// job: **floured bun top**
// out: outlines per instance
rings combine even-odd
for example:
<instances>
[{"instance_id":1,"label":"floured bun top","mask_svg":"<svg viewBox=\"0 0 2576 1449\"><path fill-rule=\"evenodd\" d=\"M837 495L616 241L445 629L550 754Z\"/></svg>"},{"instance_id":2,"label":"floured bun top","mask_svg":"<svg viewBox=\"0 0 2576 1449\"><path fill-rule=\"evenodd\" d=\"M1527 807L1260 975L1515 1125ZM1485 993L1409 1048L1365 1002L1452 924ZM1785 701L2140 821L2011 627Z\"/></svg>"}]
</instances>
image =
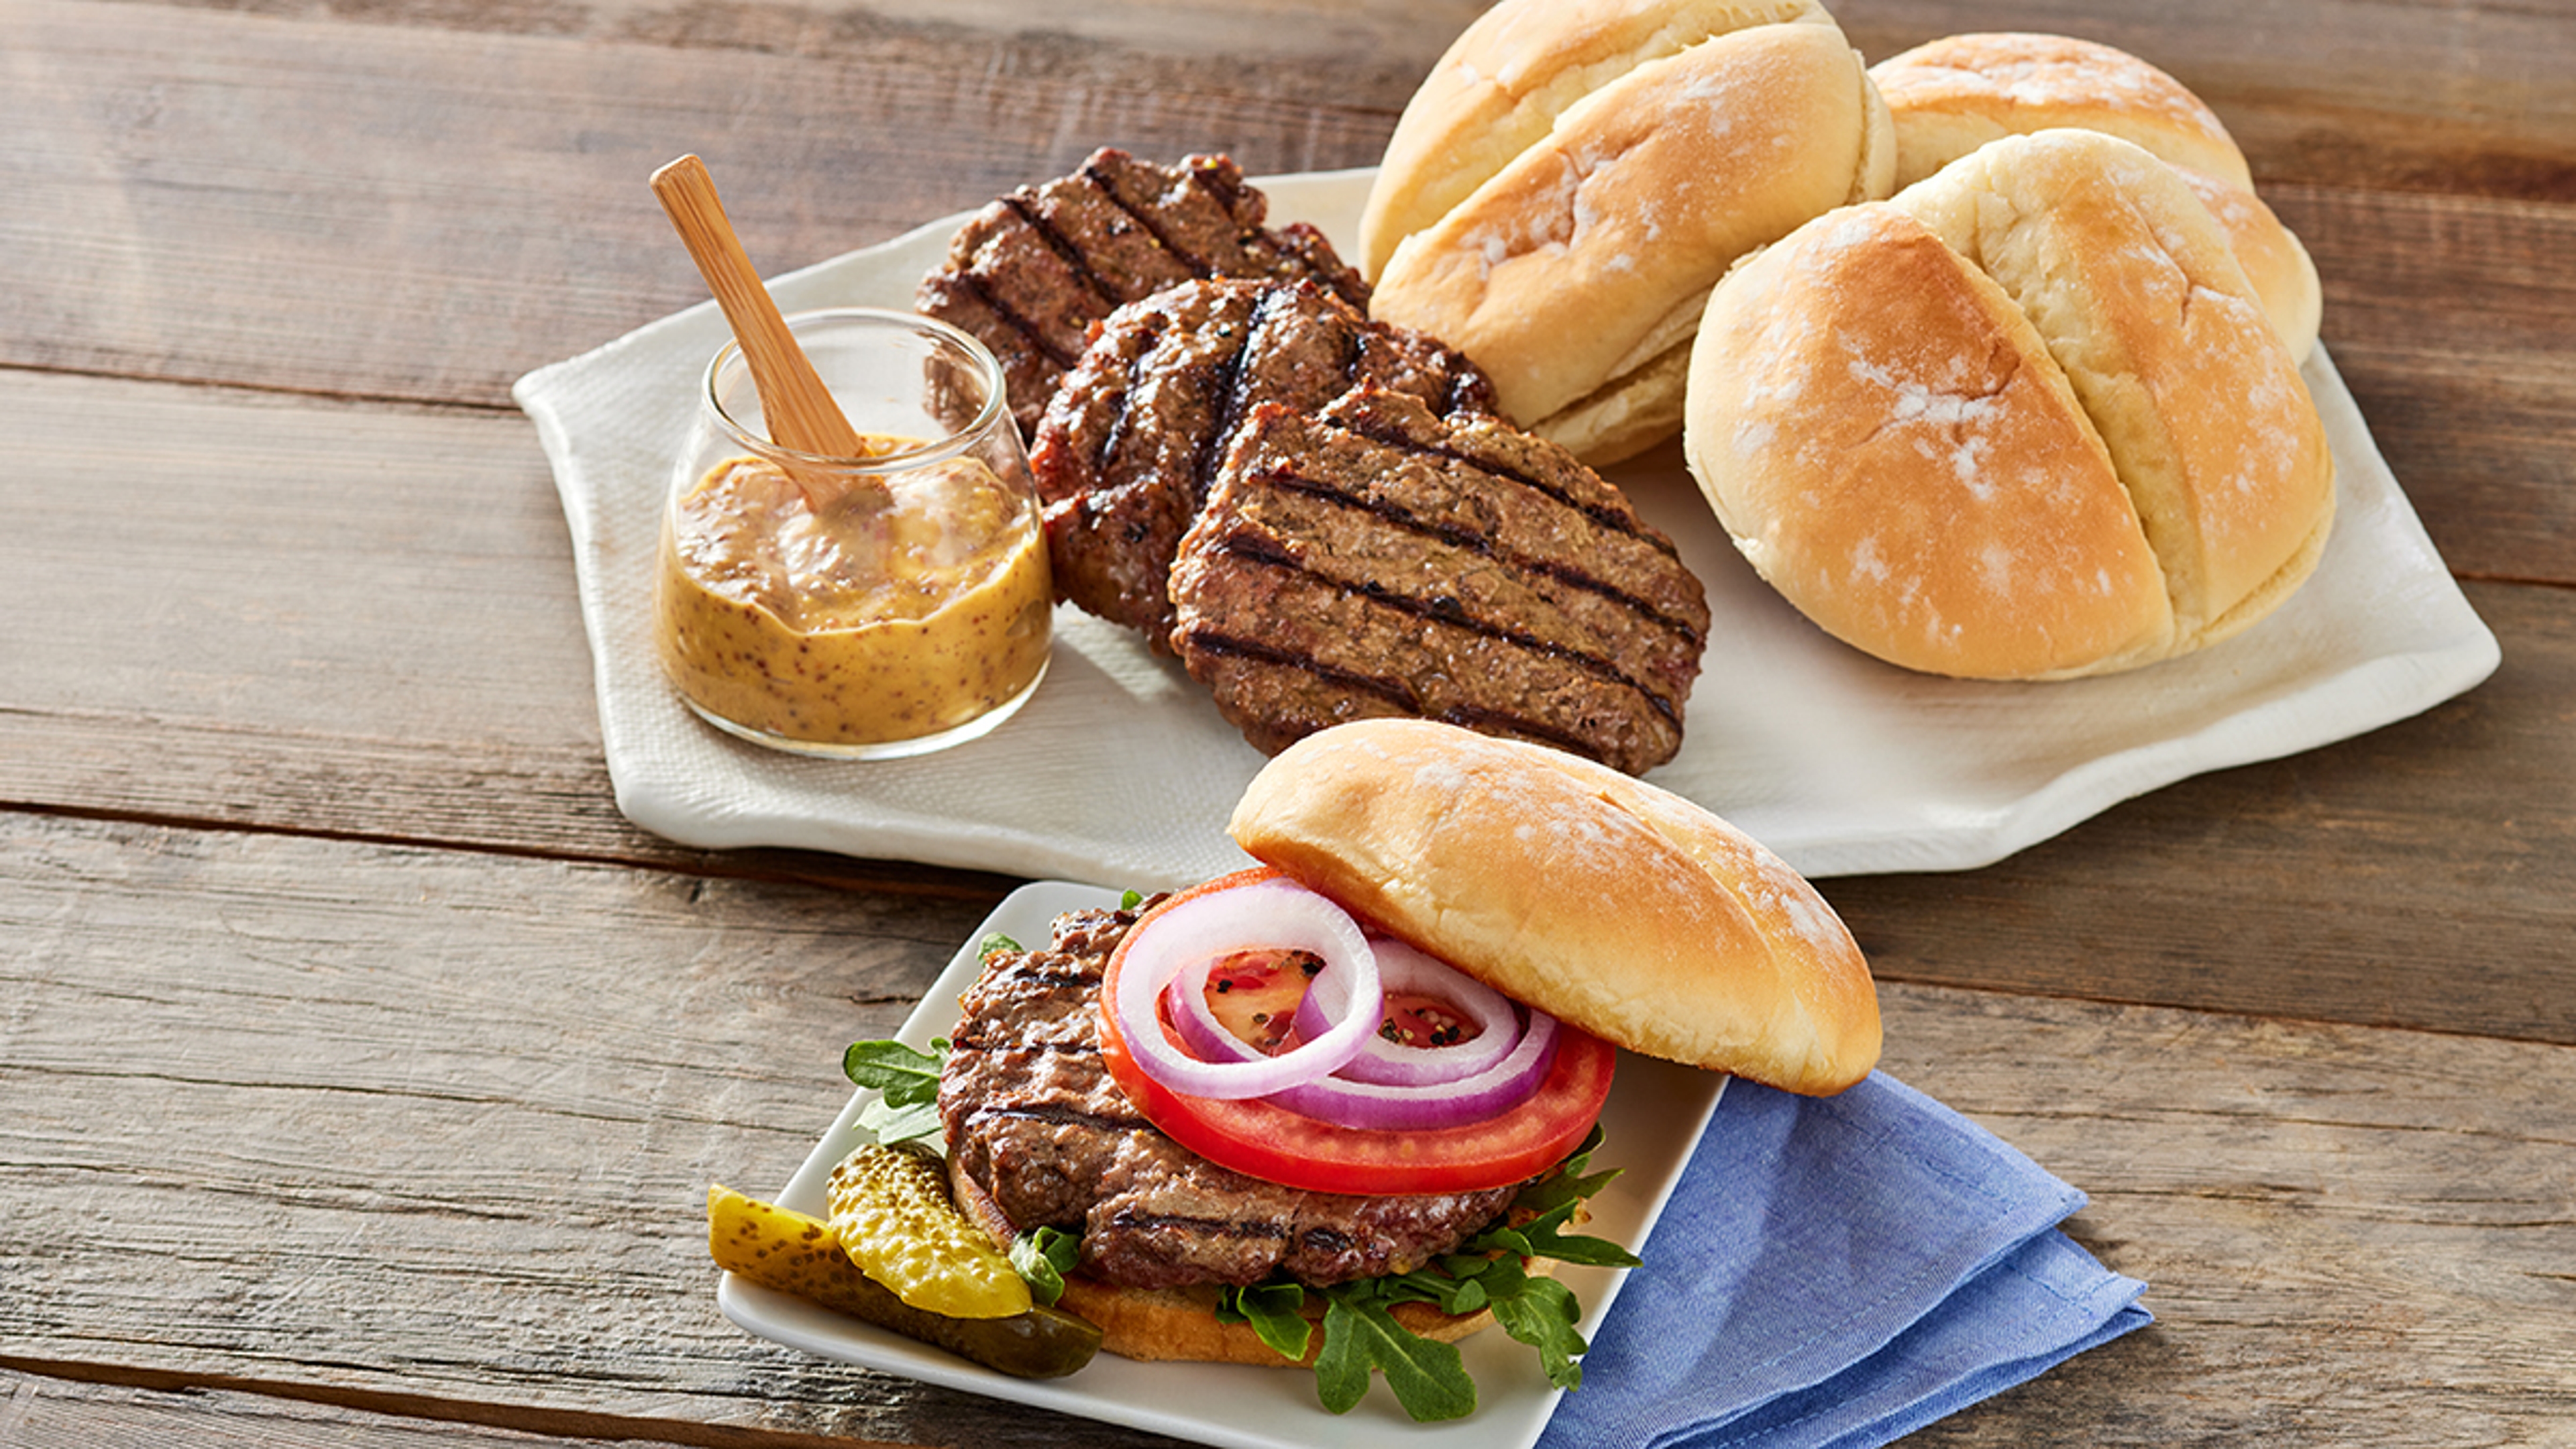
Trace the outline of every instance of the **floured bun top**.
<instances>
[{"instance_id":1,"label":"floured bun top","mask_svg":"<svg viewBox=\"0 0 2576 1449\"><path fill-rule=\"evenodd\" d=\"M1489 374L1501 412L1597 467L1640 451L1679 430L1688 344L1709 288L1738 257L1829 208L1894 190L1894 137L1860 60L1828 15L1814 4L1641 0L1506 0L1468 31L1409 106L1376 179L1363 225L1363 246L1377 261L1371 315L1442 338Z\"/></svg>"},{"instance_id":2,"label":"floured bun top","mask_svg":"<svg viewBox=\"0 0 2576 1449\"><path fill-rule=\"evenodd\" d=\"M1956 35L1938 39L1878 62L1870 71L1898 125L1898 186L1909 186L1989 141L2061 126L2095 130L2130 141L2162 159L2250 189L2251 175L2242 153L2215 112L2172 76L2134 55L2096 42L2051 33L2001 32Z\"/></svg>"},{"instance_id":3,"label":"floured bun top","mask_svg":"<svg viewBox=\"0 0 2576 1449\"><path fill-rule=\"evenodd\" d=\"M1831 1094L1862 1080L1878 1059L1882 1034L1873 980L1849 931L1813 887L1776 855L1707 811L1670 793L1558 751L1416 719L1349 723L1309 737L1272 760L1251 784L1231 820L1234 837L1250 854L1512 997L1642 1054L1733 1073L1798 1093Z\"/></svg>"},{"instance_id":4,"label":"floured bun top","mask_svg":"<svg viewBox=\"0 0 2576 1449\"><path fill-rule=\"evenodd\" d=\"M2215 222L2174 170L2126 141L2061 129L1992 143L1893 198L1820 218L1739 268L1715 292L1693 356L1685 453L1693 473L1741 551L1788 600L1833 635L1905 668L1972 678L2053 679L2141 666L2223 640L2277 607L2315 567L2332 518L2333 465L2312 400Z\"/></svg>"},{"instance_id":5,"label":"floured bun top","mask_svg":"<svg viewBox=\"0 0 2576 1449\"><path fill-rule=\"evenodd\" d=\"M1430 226L1521 153L1545 139L1565 109L1648 61L1664 59L1700 42L1751 26L1782 23L1833 24L1817 0L1501 0L1459 35L1417 88L1389 141L1360 224L1358 264L1364 276L1376 278L1403 237Z\"/></svg>"},{"instance_id":6,"label":"floured bun top","mask_svg":"<svg viewBox=\"0 0 2576 1449\"><path fill-rule=\"evenodd\" d=\"M1869 71L1890 112L1896 140L1898 187L1910 186L1990 141L2055 128L2091 129L2129 141L2175 167L2216 217L2293 357L2304 362L2317 336L2323 297L2315 268L2303 245L2256 194L2246 159L2216 113L2182 83L2139 57L2097 42L2050 34L2009 32L1953 35L1886 59Z\"/></svg>"}]
</instances>

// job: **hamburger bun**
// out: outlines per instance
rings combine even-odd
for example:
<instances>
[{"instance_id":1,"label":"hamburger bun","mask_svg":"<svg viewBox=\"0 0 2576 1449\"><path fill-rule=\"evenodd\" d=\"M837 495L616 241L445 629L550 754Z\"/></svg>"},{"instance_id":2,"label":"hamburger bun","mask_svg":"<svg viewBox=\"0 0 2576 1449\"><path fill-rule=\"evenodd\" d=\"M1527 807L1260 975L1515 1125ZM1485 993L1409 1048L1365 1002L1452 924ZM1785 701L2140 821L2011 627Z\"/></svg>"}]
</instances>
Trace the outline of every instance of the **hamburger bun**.
<instances>
[{"instance_id":1,"label":"hamburger bun","mask_svg":"<svg viewBox=\"0 0 2576 1449\"><path fill-rule=\"evenodd\" d=\"M1336 726L1295 743L1265 766L1241 800L1230 829L1243 848L1377 928L1404 939L1522 1002L1632 1049L1812 1093L1836 1092L1866 1077L1878 1057L1881 1032L1873 983L1851 935L1811 886L1771 853L1699 807L1612 770L1558 751L1420 719L1375 719ZM1100 1326L1103 1350L1131 1358L1290 1366L1247 1325L1217 1320L1218 1287L1122 1287L1070 1273L1059 1306ZM958 1208L1007 1249L1019 1229L956 1152L949 1175ZM1449 1315L1424 1302L1394 1304L1397 1322L1424 1338L1455 1342L1492 1322L1490 1311ZM1321 1317L1321 1295L1308 1295L1308 1316ZM1527 1271L1548 1273L1554 1260L1536 1258Z\"/></svg>"},{"instance_id":2,"label":"hamburger bun","mask_svg":"<svg viewBox=\"0 0 2576 1449\"><path fill-rule=\"evenodd\" d=\"M1874 984L1851 934L1813 887L1775 855L1706 810L1663 790L1562 752L1429 721L1384 719L1350 723L1307 737L1270 761L1242 796L1229 829L1244 850L1365 919L1512 997L1630 1050L1810 1094L1836 1093L1867 1076L1882 1041Z\"/></svg>"},{"instance_id":3,"label":"hamburger bun","mask_svg":"<svg viewBox=\"0 0 2576 1449\"><path fill-rule=\"evenodd\" d=\"M1869 71L1890 112L1895 133L1897 186L1910 186L1994 139L2062 127L2100 131L2129 141L2177 168L2229 235L2233 249L2294 358L2304 361L2316 341L2322 298L2316 270L2302 244L2257 196L2245 157L2215 112L2172 76L2130 53L2090 41L2049 34L2008 32L1954 35L1880 61Z\"/></svg>"},{"instance_id":4,"label":"hamburger bun","mask_svg":"<svg viewBox=\"0 0 2576 1449\"><path fill-rule=\"evenodd\" d=\"M1140 1361L1229 1363L1260 1367L1311 1366L1322 1345L1322 1332L1312 1333L1306 1357L1292 1361L1265 1343L1248 1323L1222 1321L1215 1315L1221 1290L1214 1284L1164 1288L1117 1286L1076 1274L1067 1275L1057 1307L1092 1323L1102 1331L1101 1350ZM980 1182L952 1154L949 1173L952 1196L961 1212L1007 1252L1020 1231ZM1492 1324L1491 1311L1450 1314L1424 1302L1403 1302L1389 1308L1398 1323L1416 1335L1439 1342L1455 1342ZM1552 1273L1555 1260L1531 1259L1524 1265L1534 1276ZM1326 1303L1315 1295L1301 1309L1312 1320L1320 1321Z\"/></svg>"},{"instance_id":5,"label":"hamburger bun","mask_svg":"<svg viewBox=\"0 0 2576 1449\"><path fill-rule=\"evenodd\" d=\"M1506 0L1464 35L1407 111L1372 190L1361 245L1378 265L1372 315L1443 339L1488 372L1503 413L1597 467L1637 453L1679 429L1689 342L1709 289L1736 258L1835 205L1890 194L1894 185L1894 137L1861 62L1827 14L1813 5L1552 4Z\"/></svg>"},{"instance_id":6,"label":"hamburger bun","mask_svg":"<svg viewBox=\"0 0 2576 1449\"><path fill-rule=\"evenodd\" d=\"M1522 152L1546 139L1560 113L1641 65L1717 36L1756 25L1787 23L1833 24L1817 0L1506 0L1488 10L1457 37L1418 87L1392 133L1360 222L1358 263L1364 276L1374 282L1399 242L1434 223Z\"/></svg>"},{"instance_id":7,"label":"hamburger bun","mask_svg":"<svg viewBox=\"0 0 2576 1449\"><path fill-rule=\"evenodd\" d=\"M1685 452L1690 468L1741 551L1790 602L1837 638L1903 667L1976 679L2057 679L2140 666L2206 646L2242 630L2282 602L2315 567L2333 515L2333 464L2314 405L2216 222L2175 170L2130 143L2092 131L2058 130L1994 141L1891 199L1820 218L1742 266L1713 294L1692 362Z\"/></svg>"}]
</instances>

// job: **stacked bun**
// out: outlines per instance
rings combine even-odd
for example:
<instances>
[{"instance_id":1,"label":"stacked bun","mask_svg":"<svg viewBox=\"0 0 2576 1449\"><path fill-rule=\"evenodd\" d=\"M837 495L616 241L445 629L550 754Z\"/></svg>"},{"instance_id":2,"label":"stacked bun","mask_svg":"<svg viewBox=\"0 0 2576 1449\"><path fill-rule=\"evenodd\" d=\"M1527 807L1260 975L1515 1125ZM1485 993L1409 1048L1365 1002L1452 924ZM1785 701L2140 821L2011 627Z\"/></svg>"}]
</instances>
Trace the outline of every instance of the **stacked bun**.
<instances>
[{"instance_id":1,"label":"stacked bun","mask_svg":"<svg viewBox=\"0 0 2576 1449\"><path fill-rule=\"evenodd\" d=\"M2230 236L2233 250L2294 357L2304 361L2316 338L2322 304L2317 274L2302 244L2255 194L2247 161L2215 113L2173 77L2135 56L2099 43L2058 35L2023 33L1976 33L1941 38L1880 62L1869 72L1891 113L1896 135L1898 186L1910 186L1994 139L2061 127L2094 130L2129 140L2175 167Z\"/></svg>"},{"instance_id":2,"label":"stacked bun","mask_svg":"<svg viewBox=\"0 0 2576 1449\"><path fill-rule=\"evenodd\" d=\"M1737 258L1834 206L1889 195L1895 186L1893 132L1860 61L1828 14L1811 0L1504 0L1458 38L1408 106L1391 141L1361 224L1362 268L1375 280L1372 315L1440 337L1489 373L1501 411L1597 467L1639 451L1678 429L1689 342L1709 288Z\"/></svg>"},{"instance_id":3,"label":"stacked bun","mask_svg":"<svg viewBox=\"0 0 2576 1449\"><path fill-rule=\"evenodd\" d=\"M1836 637L1907 668L1973 678L2048 679L2108 672L2175 656L2231 636L2275 608L2315 567L2332 517L2333 465L2313 403L2220 226L2175 169L2125 140L2063 128L1990 142L1893 198L1819 218L1738 268L1712 296L1691 364L1686 454L1695 477L1746 558L1793 604Z\"/></svg>"},{"instance_id":4,"label":"stacked bun","mask_svg":"<svg viewBox=\"0 0 2576 1449\"><path fill-rule=\"evenodd\" d=\"M1873 981L1850 932L1812 886L1774 854L1700 806L1607 768L1542 746L1484 736L1428 720L1359 721L1307 737L1272 760L1245 791L1229 829L1249 854L1501 992L1637 1053L1747 1077L1794 1093L1836 1093L1864 1078L1878 1059L1882 1034Z\"/></svg>"}]
</instances>

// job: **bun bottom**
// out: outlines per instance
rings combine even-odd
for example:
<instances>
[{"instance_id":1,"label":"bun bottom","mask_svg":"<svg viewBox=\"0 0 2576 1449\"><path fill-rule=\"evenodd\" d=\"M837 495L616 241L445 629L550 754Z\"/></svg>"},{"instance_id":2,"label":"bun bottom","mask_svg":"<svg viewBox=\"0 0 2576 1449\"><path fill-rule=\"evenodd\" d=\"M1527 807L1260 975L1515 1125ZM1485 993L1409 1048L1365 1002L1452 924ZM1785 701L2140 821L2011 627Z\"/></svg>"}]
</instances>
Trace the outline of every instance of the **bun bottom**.
<instances>
[{"instance_id":1,"label":"bun bottom","mask_svg":"<svg viewBox=\"0 0 2576 1449\"><path fill-rule=\"evenodd\" d=\"M1691 345L1689 338L1530 427L1530 431L1562 446L1591 468L1603 469L1636 456L1681 433L1685 419L1685 397Z\"/></svg>"},{"instance_id":2,"label":"bun bottom","mask_svg":"<svg viewBox=\"0 0 2576 1449\"><path fill-rule=\"evenodd\" d=\"M1302 1360L1290 1360L1261 1340L1248 1323L1222 1322L1214 1316L1220 1290L1211 1285L1164 1289L1114 1287L1081 1277L1068 1277L1058 1307L1100 1327L1103 1351L1143 1361L1224 1363L1272 1367L1311 1366L1321 1348L1321 1330L1310 1333L1308 1351ZM1449 1343L1465 1337L1492 1323L1490 1312L1448 1315L1423 1302L1396 1304L1391 1311L1399 1323L1422 1338ZM1310 1322L1320 1322L1324 1306L1311 1296L1303 1311Z\"/></svg>"},{"instance_id":3,"label":"bun bottom","mask_svg":"<svg viewBox=\"0 0 2576 1449\"><path fill-rule=\"evenodd\" d=\"M1224 1363L1268 1367L1311 1367L1323 1341L1320 1331L1310 1334L1308 1353L1293 1362L1261 1340L1248 1323L1222 1322L1215 1316L1220 1290L1214 1285L1158 1289L1120 1287L1077 1275L1067 1277L1058 1307L1100 1327L1103 1351L1139 1361ZM1406 1302L1391 1307L1395 1321L1421 1338L1453 1343L1492 1323L1490 1311L1449 1315L1426 1303ZM978 1181L951 1159L949 1175L953 1197L960 1211L1007 1250L1018 1231ZM1320 1321L1324 1305L1310 1298L1304 1310L1310 1321ZM1552 1267L1550 1259L1528 1263L1529 1272L1542 1275Z\"/></svg>"}]
</instances>

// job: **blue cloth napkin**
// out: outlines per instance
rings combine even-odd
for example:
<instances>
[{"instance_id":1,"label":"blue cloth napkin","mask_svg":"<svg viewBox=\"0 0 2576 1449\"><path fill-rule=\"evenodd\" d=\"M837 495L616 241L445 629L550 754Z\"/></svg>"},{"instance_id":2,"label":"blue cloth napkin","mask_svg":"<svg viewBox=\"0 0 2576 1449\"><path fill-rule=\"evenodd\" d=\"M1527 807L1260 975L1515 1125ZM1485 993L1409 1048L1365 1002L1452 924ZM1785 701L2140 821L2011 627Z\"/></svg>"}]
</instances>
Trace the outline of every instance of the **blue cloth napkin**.
<instances>
[{"instance_id":1,"label":"blue cloth napkin","mask_svg":"<svg viewBox=\"0 0 2576 1449\"><path fill-rule=\"evenodd\" d=\"M1584 1360L1584 1387L1562 1398L1540 1442L1542 1449L1813 1449L1879 1446L2152 1320L2137 1300L2146 1285L2108 1270L2055 1227L2086 1199L1986 1130L1882 1073L1833 1098L1807 1098L1731 1081L1703 1139Z\"/></svg>"}]
</instances>

